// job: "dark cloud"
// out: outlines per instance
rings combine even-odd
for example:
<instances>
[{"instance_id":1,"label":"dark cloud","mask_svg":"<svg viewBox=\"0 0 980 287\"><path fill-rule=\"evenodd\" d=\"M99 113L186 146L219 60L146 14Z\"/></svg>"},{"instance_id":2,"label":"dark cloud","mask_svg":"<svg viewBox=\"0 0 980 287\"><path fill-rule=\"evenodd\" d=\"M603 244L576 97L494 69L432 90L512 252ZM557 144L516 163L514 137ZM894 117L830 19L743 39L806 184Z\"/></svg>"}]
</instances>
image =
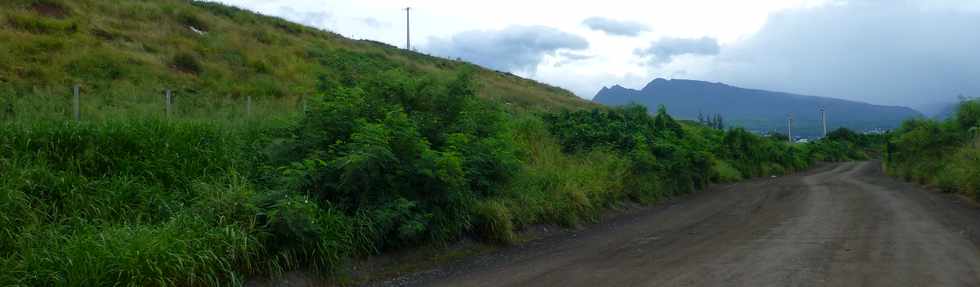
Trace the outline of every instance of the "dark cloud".
<instances>
[{"instance_id":1,"label":"dark cloud","mask_svg":"<svg viewBox=\"0 0 980 287\"><path fill-rule=\"evenodd\" d=\"M675 56L684 55L717 55L720 51L720 47L716 39L707 37L697 38L698 39L678 38L663 38L654 42L648 47L644 49L638 49L634 51L635 55L648 58L653 65L660 65L671 62Z\"/></svg>"},{"instance_id":2,"label":"dark cloud","mask_svg":"<svg viewBox=\"0 0 980 287\"><path fill-rule=\"evenodd\" d=\"M537 66L546 55L554 55L560 50L581 50L589 48L589 43L582 37L552 28L541 26L511 26L501 30L486 31L482 30L476 30L461 32L448 39L436 38L431 38L424 50L433 54L453 58L459 58L498 70L509 71L522 71L535 72Z\"/></svg>"},{"instance_id":3,"label":"dark cloud","mask_svg":"<svg viewBox=\"0 0 980 287\"><path fill-rule=\"evenodd\" d=\"M757 34L737 44L728 46L716 60L717 66L705 78L745 86L851 99L881 104L905 105L920 108L938 101L946 102L954 101L957 94L980 96L980 35L980 14L974 9L947 8L896 4L892 2L865 1L855 5L841 5L785 12L773 15Z\"/></svg>"},{"instance_id":4,"label":"dark cloud","mask_svg":"<svg viewBox=\"0 0 980 287\"><path fill-rule=\"evenodd\" d=\"M582 24L594 30L601 31L611 35L628 36L636 36L643 32L650 31L649 27L641 23L629 21L620 21L618 20L600 17L592 17L583 20Z\"/></svg>"}]
</instances>

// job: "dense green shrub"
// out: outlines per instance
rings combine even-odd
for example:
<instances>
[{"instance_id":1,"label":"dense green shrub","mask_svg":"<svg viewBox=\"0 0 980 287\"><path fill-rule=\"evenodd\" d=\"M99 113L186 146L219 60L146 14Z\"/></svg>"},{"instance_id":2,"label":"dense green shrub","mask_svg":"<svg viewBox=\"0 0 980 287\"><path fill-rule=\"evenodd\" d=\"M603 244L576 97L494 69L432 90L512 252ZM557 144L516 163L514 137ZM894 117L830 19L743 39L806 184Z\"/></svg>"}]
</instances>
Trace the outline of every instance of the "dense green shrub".
<instances>
[{"instance_id":1,"label":"dense green shrub","mask_svg":"<svg viewBox=\"0 0 980 287\"><path fill-rule=\"evenodd\" d=\"M965 101L960 104L957 110L955 119L961 130L968 130L968 129L980 126L980 101L976 100L971 100L969 101Z\"/></svg>"},{"instance_id":2,"label":"dense green shrub","mask_svg":"<svg viewBox=\"0 0 980 287\"><path fill-rule=\"evenodd\" d=\"M550 131L557 137L566 153L575 153L600 149L610 149L631 161L630 175L624 179L634 199L642 201L701 189L711 180L733 181L746 176L757 176L782 173L805 168L810 162L801 148L788 145L784 142L760 137L738 128L724 131L700 125L684 125L673 120L662 106L653 117L642 106L628 106L624 108L558 113L545 116Z\"/></svg>"},{"instance_id":3,"label":"dense green shrub","mask_svg":"<svg viewBox=\"0 0 980 287\"><path fill-rule=\"evenodd\" d=\"M456 237L470 226L470 213L477 199L494 194L499 184L507 181L519 168L515 147L505 124L503 112L494 106L475 98L474 89L467 73L448 81L427 77L412 77L400 70L390 70L366 81L363 87L338 87L314 102L311 109L293 131L289 147L281 158L289 162L284 171L294 188L332 204L350 216L355 216L371 222L379 248L394 247L426 240L444 241Z\"/></svg>"},{"instance_id":4,"label":"dense green shrub","mask_svg":"<svg viewBox=\"0 0 980 287\"><path fill-rule=\"evenodd\" d=\"M811 153L806 152L813 148L813 144L801 145L790 145L778 137L760 137L740 128L735 128L725 132L719 154L725 159L729 160L734 167L746 176L768 176L805 168L814 160Z\"/></svg>"},{"instance_id":5,"label":"dense green shrub","mask_svg":"<svg viewBox=\"0 0 980 287\"><path fill-rule=\"evenodd\" d=\"M834 162L838 162L854 160L864 160L869 158L867 154L863 151L861 147L851 142L847 141L819 140L808 145L806 151L808 155L807 157L815 161Z\"/></svg>"},{"instance_id":6,"label":"dense green shrub","mask_svg":"<svg viewBox=\"0 0 980 287\"><path fill-rule=\"evenodd\" d=\"M890 174L923 184L934 184L947 192L958 192L977 198L980 185L980 151L977 146L977 126L980 122L980 103L976 100L967 100L960 103L955 116L943 122L925 119L915 119L904 122L902 126L889 137L884 154L885 166Z\"/></svg>"}]
</instances>

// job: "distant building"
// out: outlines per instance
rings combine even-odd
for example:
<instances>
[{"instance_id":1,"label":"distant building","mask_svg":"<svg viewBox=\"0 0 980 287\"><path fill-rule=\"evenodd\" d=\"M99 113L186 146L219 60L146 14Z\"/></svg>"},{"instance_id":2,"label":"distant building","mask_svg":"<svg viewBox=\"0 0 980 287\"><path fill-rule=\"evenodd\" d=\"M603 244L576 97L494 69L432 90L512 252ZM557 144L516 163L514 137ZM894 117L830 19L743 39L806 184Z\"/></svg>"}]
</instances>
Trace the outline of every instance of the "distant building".
<instances>
[{"instance_id":1,"label":"distant building","mask_svg":"<svg viewBox=\"0 0 980 287\"><path fill-rule=\"evenodd\" d=\"M876 128L872 128L874 129L868 129L863 131L864 134L885 134L890 132L890 130L888 129Z\"/></svg>"}]
</instances>

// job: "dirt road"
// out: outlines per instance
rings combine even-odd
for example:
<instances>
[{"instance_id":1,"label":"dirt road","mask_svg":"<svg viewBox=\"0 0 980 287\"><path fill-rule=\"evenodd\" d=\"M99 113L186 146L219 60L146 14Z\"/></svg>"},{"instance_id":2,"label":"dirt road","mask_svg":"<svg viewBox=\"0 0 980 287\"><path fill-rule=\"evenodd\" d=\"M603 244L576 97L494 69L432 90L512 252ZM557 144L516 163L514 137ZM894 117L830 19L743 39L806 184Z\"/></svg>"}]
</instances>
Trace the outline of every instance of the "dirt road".
<instances>
[{"instance_id":1,"label":"dirt road","mask_svg":"<svg viewBox=\"0 0 980 287\"><path fill-rule=\"evenodd\" d=\"M619 217L574 233L530 243L444 267L411 280L400 281L395 285L444 286L840 286L980 286L980 210L954 196L927 191L882 175L879 162L857 162L829 165L802 174L715 187L666 205Z\"/></svg>"}]
</instances>

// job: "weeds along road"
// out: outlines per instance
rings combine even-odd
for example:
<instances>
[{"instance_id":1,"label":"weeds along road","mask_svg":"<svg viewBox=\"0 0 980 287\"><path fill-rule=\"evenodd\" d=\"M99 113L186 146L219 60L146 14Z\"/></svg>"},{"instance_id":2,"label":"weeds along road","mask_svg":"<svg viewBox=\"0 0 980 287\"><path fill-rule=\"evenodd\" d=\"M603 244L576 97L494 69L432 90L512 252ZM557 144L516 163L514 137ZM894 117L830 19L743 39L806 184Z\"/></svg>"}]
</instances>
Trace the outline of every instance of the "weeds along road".
<instances>
[{"instance_id":1,"label":"weeds along road","mask_svg":"<svg viewBox=\"0 0 980 287\"><path fill-rule=\"evenodd\" d=\"M847 286L980 286L980 235L980 211L957 197L928 191L884 176L878 162L854 162L823 166L803 174L714 187L707 191L678 200L673 203L613 219L571 234L541 240L441 268L409 280L388 282L396 285L445 286Z\"/></svg>"}]
</instances>

